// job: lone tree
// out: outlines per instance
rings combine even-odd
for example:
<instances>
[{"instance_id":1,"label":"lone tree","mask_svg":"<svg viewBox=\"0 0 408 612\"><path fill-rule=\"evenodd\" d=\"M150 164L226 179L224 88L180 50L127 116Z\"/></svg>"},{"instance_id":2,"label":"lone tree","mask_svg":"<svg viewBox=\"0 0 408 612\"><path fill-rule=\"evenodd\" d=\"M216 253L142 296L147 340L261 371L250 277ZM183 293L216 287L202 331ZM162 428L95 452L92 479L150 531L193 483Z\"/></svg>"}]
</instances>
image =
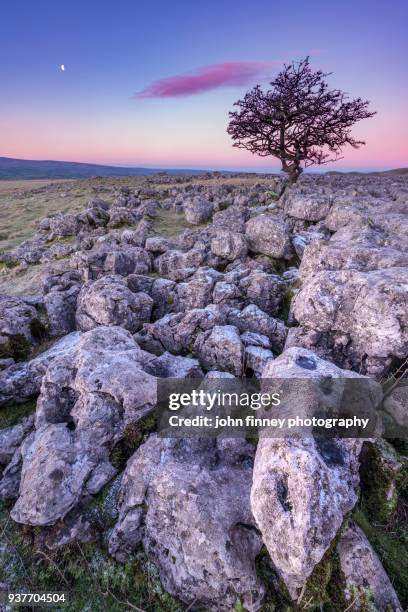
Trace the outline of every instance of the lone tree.
<instances>
[{"instance_id":1,"label":"lone tree","mask_svg":"<svg viewBox=\"0 0 408 612\"><path fill-rule=\"evenodd\" d=\"M258 85L246 93L245 97L234 104L239 110L229 113L230 121L227 131L235 142L233 146L246 149L261 156L275 156L281 161L283 171L288 173L289 184L295 183L304 168L316 164L320 165L341 159L340 153L343 146L348 144L357 149L366 142L356 140L351 134L351 127L360 120L371 117L377 113L368 111L369 102L358 98L350 100L345 92L329 88L326 78L330 73L311 70L309 56L300 62L287 65L270 84L273 88L265 93Z\"/></svg>"}]
</instances>

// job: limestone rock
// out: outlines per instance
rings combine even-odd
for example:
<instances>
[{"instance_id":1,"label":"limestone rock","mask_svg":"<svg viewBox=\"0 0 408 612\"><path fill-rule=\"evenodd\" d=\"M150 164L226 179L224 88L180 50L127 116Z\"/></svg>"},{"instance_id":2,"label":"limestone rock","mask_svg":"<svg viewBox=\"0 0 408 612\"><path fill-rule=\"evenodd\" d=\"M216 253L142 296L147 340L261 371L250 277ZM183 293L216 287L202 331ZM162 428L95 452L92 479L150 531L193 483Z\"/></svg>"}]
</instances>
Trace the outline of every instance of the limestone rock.
<instances>
[{"instance_id":1,"label":"limestone rock","mask_svg":"<svg viewBox=\"0 0 408 612\"><path fill-rule=\"evenodd\" d=\"M204 223L210 219L213 212L213 204L207 200L199 196L195 196L185 202L184 207L185 215L187 222L192 224L197 225Z\"/></svg>"},{"instance_id":2,"label":"limestone rock","mask_svg":"<svg viewBox=\"0 0 408 612\"><path fill-rule=\"evenodd\" d=\"M52 361L43 379L35 420L36 429L24 442L21 450L22 458L21 480L18 498L11 515L15 521L32 525L51 525L64 516L79 503L83 496L96 494L117 472L109 461L109 452L122 437L128 425L136 423L156 405L156 379L142 370L153 357L140 349L126 330L116 327L99 327L82 335L72 354L64 355Z\"/></svg>"},{"instance_id":3,"label":"limestone rock","mask_svg":"<svg viewBox=\"0 0 408 612\"><path fill-rule=\"evenodd\" d=\"M24 438L33 426L34 420L32 416L29 416L24 418L21 422L13 426L0 430L0 465L7 465L11 460L15 452L21 444Z\"/></svg>"},{"instance_id":4,"label":"limestone rock","mask_svg":"<svg viewBox=\"0 0 408 612\"><path fill-rule=\"evenodd\" d=\"M117 275L107 275L96 281L90 281L83 286L79 294L76 315L76 322L79 329L85 332L99 325L119 325L132 332L138 331L143 324L150 321L153 304L152 298L143 292L133 293L123 278Z\"/></svg>"},{"instance_id":5,"label":"limestone rock","mask_svg":"<svg viewBox=\"0 0 408 612\"><path fill-rule=\"evenodd\" d=\"M357 490L359 482L359 455L362 443L361 439L316 438L310 436L276 438L266 428L261 435L256 454L251 500L252 510L272 560L283 579L292 597L296 599L315 566L320 561L343 522L344 517L353 507L358 500ZM263 390L271 390L271 385L284 385L283 399L290 412L283 413L304 416L312 414L324 402L328 410L334 412L339 409L347 378L366 380L370 389L364 396L367 402L380 402L382 395L381 387L376 383L349 371L345 371L320 359L310 351L292 347L274 360L269 360L262 374L267 386ZM303 380L307 382L307 387L296 382Z\"/></svg>"},{"instance_id":6,"label":"limestone rock","mask_svg":"<svg viewBox=\"0 0 408 612\"><path fill-rule=\"evenodd\" d=\"M246 236L252 251L276 258L290 259L293 253L289 237L289 232L283 220L273 215L261 214L250 219L246 224Z\"/></svg>"},{"instance_id":7,"label":"limestone rock","mask_svg":"<svg viewBox=\"0 0 408 612\"><path fill-rule=\"evenodd\" d=\"M47 332L49 336L54 337L62 336L75 330L75 316L78 294L81 287L81 279L78 271L67 271L65 272L48 275L45 279L43 284L44 302L48 320L48 325Z\"/></svg>"},{"instance_id":8,"label":"limestone rock","mask_svg":"<svg viewBox=\"0 0 408 612\"><path fill-rule=\"evenodd\" d=\"M337 546L341 569L346 581L346 598L350 603L354 602L352 609L362 611L365 607L364 600L367 593L377 610L391 610L395 612L402 612L402 608L394 589L378 557L362 531L354 522L350 521L343 534Z\"/></svg>"},{"instance_id":9,"label":"limestone rock","mask_svg":"<svg viewBox=\"0 0 408 612\"><path fill-rule=\"evenodd\" d=\"M348 270L331 272L323 271L309 277L295 297L292 306L294 317L304 328L338 336L346 335L348 339L347 351L356 369L362 366L368 374L380 375L387 370L393 358L403 359L408 351L408 269L399 267L367 272Z\"/></svg>"},{"instance_id":10,"label":"limestone rock","mask_svg":"<svg viewBox=\"0 0 408 612\"><path fill-rule=\"evenodd\" d=\"M32 345L37 342L43 332L43 326L36 308L30 305L20 298L2 295L0 295L0 356L21 359L27 355Z\"/></svg>"},{"instance_id":11,"label":"limestone rock","mask_svg":"<svg viewBox=\"0 0 408 612\"><path fill-rule=\"evenodd\" d=\"M216 233L211 242L211 249L212 253L229 261L234 261L245 257L247 253L247 244L244 235L240 233L235 233L225 229L219 229Z\"/></svg>"},{"instance_id":12,"label":"limestone rock","mask_svg":"<svg viewBox=\"0 0 408 612\"><path fill-rule=\"evenodd\" d=\"M201 364L208 369L224 370L237 376L241 375L243 370L244 348L240 338L238 329L232 325L225 325L223 326L215 326L212 330L199 334L195 343L194 349L198 356Z\"/></svg>"},{"instance_id":13,"label":"limestone rock","mask_svg":"<svg viewBox=\"0 0 408 612\"><path fill-rule=\"evenodd\" d=\"M161 579L166 590L189 605L193 602L212 610L231 610L239 597L247 609L258 610L264 592L255 571L255 558L261 547L261 540L254 526L249 504L249 496L251 479L252 447L242 440L171 440L152 436L138 450L128 463L121 485L119 520L110 538L110 553L123 562L141 540L149 557L159 568Z\"/></svg>"}]
</instances>

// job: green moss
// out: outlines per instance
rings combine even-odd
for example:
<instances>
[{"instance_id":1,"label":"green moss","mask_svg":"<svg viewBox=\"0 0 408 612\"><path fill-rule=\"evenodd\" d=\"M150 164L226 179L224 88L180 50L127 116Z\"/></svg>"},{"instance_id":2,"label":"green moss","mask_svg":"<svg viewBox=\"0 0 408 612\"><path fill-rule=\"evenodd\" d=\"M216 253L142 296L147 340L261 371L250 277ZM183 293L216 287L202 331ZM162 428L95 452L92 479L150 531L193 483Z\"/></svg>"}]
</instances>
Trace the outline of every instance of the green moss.
<instances>
[{"instance_id":1,"label":"green moss","mask_svg":"<svg viewBox=\"0 0 408 612\"><path fill-rule=\"evenodd\" d=\"M7 407L0 408L0 429L13 426L19 422L25 417L31 414L35 411L36 405L36 400L31 400L24 403L19 404Z\"/></svg>"},{"instance_id":2,"label":"green moss","mask_svg":"<svg viewBox=\"0 0 408 612\"><path fill-rule=\"evenodd\" d=\"M288 288L284 294L280 309L279 314L278 313L279 318L286 322L288 321L291 305L295 293L292 288Z\"/></svg>"},{"instance_id":3,"label":"green moss","mask_svg":"<svg viewBox=\"0 0 408 612\"><path fill-rule=\"evenodd\" d=\"M374 443L365 443L363 451L364 463L361 472L362 502L366 513L370 518L383 524L387 524L390 520L397 507L399 492L407 489L408 481L408 463L405 457L399 458L393 447L384 440L378 440Z\"/></svg>"},{"instance_id":4,"label":"green moss","mask_svg":"<svg viewBox=\"0 0 408 612\"><path fill-rule=\"evenodd\" d=\"M20 334L14 334L13 336L9 336L6 343L0 345L0 358L7 357L11 357L17 360L24 360L29 355L30 349L30 344L27 340L24 335Z\"/></svg>"},{"instance_id":5,"label":"green moss","mask_svg":"<svg viewBox=\"0 0 408 612\"><path fill-rule=\"evenodd\" d=\"M146 434L150 433L156 429L157 425L156 415L150 414L139 422L128 425L125 431L122 439L113 449L110 456L110 461L115 468L120 471L124 469L128 460L142 442Z\"/></svg>"},{"instance_id":6,"label":"green moss","mask_svg":"<svg viewBox=\"0 0 408 612\"><path fill-rule=\"evenodd\" d=\"M267 190L266 192L265 190L265 195L270 198L274 200L278 200L279 198L279 194L276 192L272 190Z\"/></svg>"},{"instance_id":7,"label":"green moss","mask_svg":"<svg viewBox=\"0 0 408 612\"><path fill-rule=\"evenodd\" d=\"M306 586L300 604L300 609L319 610L324 610L328 612L341 612L348 606L344 595L345 587L345 582L343 574L340 567L340 563L337 551L337 544L342 531L340 531L335 538L321 560L316 566L307 581Z\"/></svg>"},{"instance_id":8,"label":"green moss","mask_svg":"<svg viewBox=\"0 0 408 612\"><path fill-rule=\"evenodd\" d=\"M59 606L60 612L99 611L120 612L131 607L127 602L147 612L181 612L182 606L164 590L157 570L142 551L137 552L129 562L120 564L110 558L105 546L95 544L75 544L56 550L44 549L36 530L20 526L9 519L9 506L0 501L0 582L6 582L10 589L20 590L23 585L42 591L59 591L63 590L68 592L68 602Z\"/></svg>"},{"instance_id":9,"label":"green moss","mask_svg":"<svg viewBox=\"0 0 408 612\"><path fill-rule=\"evenodd\" d=\"M261 608L262 612L290 612L295 610L285 585L274 569L268 553L264 545L256 559L256 572L265 589L265 596Z\"/></svg>"},{"instance_id":10,"label":"green moss","mask_svg":"<svg viewBox=\"0 0 408 612\"><path fill-rule=\"evenodd\" d=\"M0 270L7 270L12 269L18 266L19 264L20 263L16 260L9 260L5 261L1 261L0 264Z\"/></svg>"}]
</instances>

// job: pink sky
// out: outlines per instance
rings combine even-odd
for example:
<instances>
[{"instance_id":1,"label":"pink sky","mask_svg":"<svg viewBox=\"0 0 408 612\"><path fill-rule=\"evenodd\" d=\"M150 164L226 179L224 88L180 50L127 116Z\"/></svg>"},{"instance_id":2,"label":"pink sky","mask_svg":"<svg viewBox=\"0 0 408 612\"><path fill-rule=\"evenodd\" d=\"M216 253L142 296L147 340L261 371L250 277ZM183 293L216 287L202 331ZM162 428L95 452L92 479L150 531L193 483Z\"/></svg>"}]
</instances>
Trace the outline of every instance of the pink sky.
<instances>
[{"instance_id":1,"label":"pink sky","mask_svg":"<svg viewBox=\"0 0 408 612\"><path fill-rule=\"evenodd\" d=\"M283 3L259 0L249 6L248 2L208 0L204 3L124 1L114 4L72 1L67 3L43 0L39 3L25 3L23 12L19 3L3 3L0 25L0 57L8 59L0 63L0 155L29 159L55 159L123 165L145 165L166 167L251 168L278 168L277 160L257 157L235 148L226 132L228 113L249 88L258 83L264 88L275 77L283 62L297 61L310 54L313 68L331 72L330 85L370 101L377 115L358 124L353 133L368 144L359 150L345 149L344 158L333 167L384 168L408 166L408 142L406 58L408 54L406 30L407 0L377 0L374 10L372 0L343 0L342 6L322 0L313 3L297 2L290 9Z\"/></svg>"}]
</instances>

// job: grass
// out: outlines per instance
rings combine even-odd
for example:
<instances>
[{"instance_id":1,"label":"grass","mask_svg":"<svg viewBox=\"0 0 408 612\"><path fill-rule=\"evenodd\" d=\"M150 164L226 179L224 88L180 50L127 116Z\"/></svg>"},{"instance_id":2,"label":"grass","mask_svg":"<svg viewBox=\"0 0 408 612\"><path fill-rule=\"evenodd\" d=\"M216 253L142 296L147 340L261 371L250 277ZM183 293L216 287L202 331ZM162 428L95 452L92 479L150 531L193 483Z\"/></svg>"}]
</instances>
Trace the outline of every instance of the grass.
<instances>
[{"instance_id":1,"label":"grass","mask_svg":"<svg viewBox=\"0 0 408 612\"><path fill-rule=\"evenodd\" d=\"M404 461L404 457L400 456L401 467L398 473L387 467L386 461L381 461L381 456L399 459L391 445L384 442L379 453L379 447L373 447L372 453L366 458L365 476L361 483L362 493L358 504L353 512L353 518L363 531L379 557L396 591L404 610L408 608L408 479L407 466ZM387 493L393 480L396 486L394 494L390 500Z\"/></svg>"},{"instance_id":2,"label":"grass","mask_svg":"<svg viewBox=\"0 0 408 612\"><path fill-rule=\"evenodd\" d=\"M0 501L0 583L5 582L11 590L25 589L40 591L68 591L68 601L53 608L62 612L81 612L97 610L103 612L121 612L125 610L136 610L148 612L180 612L183 608L162 587L157 570L142 551L138 551L128 563L120 564L110 558L105 547L99 543L75 544L56 550L50 550L43 544L35 528L22 527L9 519L9 505Z\"/></svg>"},{"instance_id":3,"label":"grass","mask_svg":"<svg viewBox=\"0 0 408 612\"><path fill-rule=\"evenodd\" d=\"M49 214L73 212L79 212L87 201L94 195L90 185L80 185L81 181L51 183L46 191L39 189L26 189L16 186L12 189L0 189L0 208L2 212L0 219L0 251L9 250L17 246L22 242L32 237L36 231L36 223Z\"/></svg>"},{"instance_id":4,"label":"grass","mask_svg":"<svg viewBox=\"0 0 408 612\"><path fill-rule=\"evenodd\" d=\"M11 181L0 181L0 209L3 213L0 217L0 251L12 249L25 240L33 236L36 230L36 223L47 215L62 212L79 212L89 199L98 196L110 202L114 195L113 190L123 186L128 186L133 189L147 186L161 190L180 185L174 176L174 182L159 184L156 177L136 176L128 177L109 177L74 180L47 181L43 180ZM267 188L272 178L262 178L258 176L236 177L213 177L209 179L197 176L191 182L197 185L213 186L222 185L236 185L249 186L264 181ZM161 224L159 216L158 227L166 230L165 223L166 219L165 210ZM193 227L187 224L181 228Z\"/></svg>"},{"instance_id":5,"label":"grass","mask_svg":"<svg viewBox=\"0 0 408 612\"><path fill-rule=\"evenodd\" d=\"M0 292L9 295L23 295L38 294L42 281L42 277L48 266L46 263L30 265L28 268L15 268L10 269L5 266L0 267ZM62 262L62 259L57 260Z\"/></svg>"},{"instance_id":6,"label":"grass","mask_svg":"<svg viewBox=\"0 0 408 612\"><path fill-rule=\"evenodd\" d=\"M31 400L26 402L8 407L0 408L0 429L1 429L13 426L21 421L25 417L31 415L35 410L36 404L36 400Z\"/></svg>"},{"instance_id":7,"label":"grass","mask_svg":"<svg viewBox=\"0 0 408 612\"><path fill-rule=\"evenodd\" d=\"M0 180L0 195L6 194L15 192L16 190L21 191L26 191L32 189L44 187L51 184L57 182L54 180L34 179L36 180ZM64 180L59 180L58 183L67 182L72 182L68 179Z\"/></svg>"},{"instance_id":8,"label":"grass","mask_svg":"<svg viewBox=\"0 0 408 612\"><path fill-rule=\"evenodd\" d=\"M159 209L153 219L153 233L168 239L177 239L182 232L186 229L195 230L203 229L207 224L199 225L193 225L187 222L184 215L176 212L173 210Z\"/></svg>"},{"instance_id":9,"label":"grass","mask_svg":"<svg viewBox=\"0 0 408 612\"><path fill-rule=\"evenodd\" d=\"M363 504L359 504L353 512L353 518L363 531L379 557L396 591L404 610L408 605L408 527L406 518L399 524L394 525L391 530L385 526L374 522L366 515Z\"/></svg>"}]
</instances>

